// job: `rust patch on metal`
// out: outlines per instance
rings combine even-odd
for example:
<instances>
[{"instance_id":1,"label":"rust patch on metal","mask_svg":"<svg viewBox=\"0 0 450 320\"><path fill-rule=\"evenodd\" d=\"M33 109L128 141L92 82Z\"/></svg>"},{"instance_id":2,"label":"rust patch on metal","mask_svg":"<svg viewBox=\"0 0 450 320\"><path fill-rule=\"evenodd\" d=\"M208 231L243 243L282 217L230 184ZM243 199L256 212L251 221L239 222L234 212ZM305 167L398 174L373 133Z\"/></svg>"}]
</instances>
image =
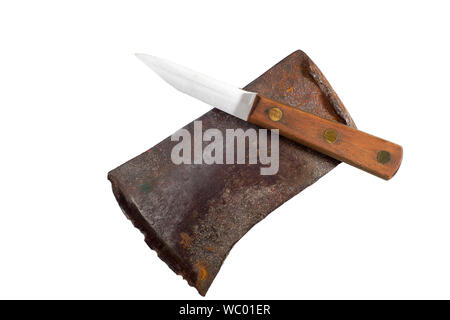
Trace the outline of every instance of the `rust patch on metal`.
<instances>
[{"instance_id":1,"label":"rust patch on metal","mask_svg":"<svg viewBox=\"0 0 450 320\"><path fill-rule=\"evenodd\" d=\"M199 269L198 276L198 281L204 281L207 277L208 273L206 268L205 267L202 262L198 262L200 263L197 263L197 268Z\"/></svg>"},{"instance_id":2,"label":"rust patch on metal","mask_svg":"<svg viewBox=\"0 0 450 320\"><path fill-rule=\"evenodd\" d=\"M191 241L192 241L190 237L187 233L183 232L181 232L180 235L181 238L180 243L183 247L188 248L191 246Z\"/></svg>"},{"instance_id":3,"label":"rust patch on metal","mask_svg":"<svg viewBox=\"0 0 450 320\"><path fill-rule=\"evenodd\" d=\"M278 173L272 176L260 176L260 165L175 165L170 161L171 148L178 142L172 142L169 137L147 151L113 170L108 175L115 196L125 214L145 236L145 241L172 270L181 276L202 295L205 295L231 248L257 223L282 204L312 184L336 166L339 162L280 136L280 165ZM325 118L354 126L353 121L340 100L315 64L301 51L295 51L244 88L270 98ZM225 133L226 129L245 129L258 127L213 108L197 120L202 120L203 129L216 128ZM193 134L193 122L184 127ZM173 106L174 110L183 106Z\"/></svg>"}]
</instances>

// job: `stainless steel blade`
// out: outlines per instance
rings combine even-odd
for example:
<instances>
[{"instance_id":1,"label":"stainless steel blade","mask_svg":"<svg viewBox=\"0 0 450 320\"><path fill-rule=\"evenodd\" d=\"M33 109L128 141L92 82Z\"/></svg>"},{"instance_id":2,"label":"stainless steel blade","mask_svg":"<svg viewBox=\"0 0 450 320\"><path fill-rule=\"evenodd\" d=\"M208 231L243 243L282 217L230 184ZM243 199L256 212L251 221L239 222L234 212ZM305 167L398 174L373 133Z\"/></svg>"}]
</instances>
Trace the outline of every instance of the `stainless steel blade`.
<instances>
[{"instance_id":1,"label":"stainless steel blade","mask_svg":"<svg viewBox=\"0 0 450 320\"><path fill-rule=\"evenodd\" d=\"M253 105L257 93L245 91L200 73L166 60L145 54L136 54L136 56L168 83L180 91L219 109L246 121Z\"/></svg>"}]
</instances>

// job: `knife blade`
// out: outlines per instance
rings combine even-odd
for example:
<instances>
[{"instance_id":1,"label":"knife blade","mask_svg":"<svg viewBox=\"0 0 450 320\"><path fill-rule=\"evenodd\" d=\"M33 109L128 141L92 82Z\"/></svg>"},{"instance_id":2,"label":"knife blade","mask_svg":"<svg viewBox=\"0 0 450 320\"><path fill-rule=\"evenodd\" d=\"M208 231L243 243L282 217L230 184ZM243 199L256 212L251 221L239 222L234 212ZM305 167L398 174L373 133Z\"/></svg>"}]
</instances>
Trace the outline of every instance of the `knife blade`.
<instances>
[{"instance_id":1,"label":"knife blade","mask_svg":"<svg viewBox=\"0 0 450 320\"><path fill-rule=\"evenodd\" d=\"M299 143L319 152L363 170L386 180L392 178L398 170L401 164L403 151L401 146L339 123L321 118L291 106L273 100L253 92L246 91L169 61L146 54L136 54L137 57L168 83L180 91L241 119L252 123L264 128L279 130L280 135Z\"/></svg>"}]
</instances>

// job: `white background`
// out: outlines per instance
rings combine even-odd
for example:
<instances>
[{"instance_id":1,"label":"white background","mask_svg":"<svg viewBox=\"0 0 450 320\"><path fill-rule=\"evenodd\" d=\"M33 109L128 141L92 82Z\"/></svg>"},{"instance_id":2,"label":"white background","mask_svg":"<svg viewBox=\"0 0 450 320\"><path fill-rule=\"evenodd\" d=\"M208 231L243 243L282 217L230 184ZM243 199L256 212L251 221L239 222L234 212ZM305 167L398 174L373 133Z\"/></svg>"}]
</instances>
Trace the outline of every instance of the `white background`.
<instances>
[{"instance_id":1,"label":"white background","mask_svg":"<svg viewBox=\"0 0 450 320\"><path fill-rule=\"evenodd\" d=\"M370 3L359 1L223 1L16 1L1 1L0 8L0 200L0 298L183 298L194 299L201 298L193 288L168 268L144 242L142 234L125 218L112 194L107 172L149 148L195 118L208 111L209 107L172 89L134 57L134 52L144 52L166 58L242 87L297 48L305 51L321 69L345 104L360 129L403 145L404 161L397 175L388 182L342 164L311 187L289 201L256 226L234 247L205 298L296 298L300 299L331 298L450 298L449 133L450 106L449 83L449 5L444 1L378 1Z\"/></svg>"}]
</instances>

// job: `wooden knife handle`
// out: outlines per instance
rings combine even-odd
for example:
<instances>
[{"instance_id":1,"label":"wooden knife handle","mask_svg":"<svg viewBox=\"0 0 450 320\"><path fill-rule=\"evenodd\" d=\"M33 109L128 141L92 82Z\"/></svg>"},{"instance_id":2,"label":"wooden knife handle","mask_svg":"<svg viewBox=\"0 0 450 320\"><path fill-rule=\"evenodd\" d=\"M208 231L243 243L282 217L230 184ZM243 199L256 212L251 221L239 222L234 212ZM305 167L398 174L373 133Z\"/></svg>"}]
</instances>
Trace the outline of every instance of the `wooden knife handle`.
<instances>
[{"instance_id":1,"label":"wooden knife handle","mask_svg":"<svg viewBox=\"0 0 450 320\"><path fill-rule=\"evenodd\" d=\"M398 145L334 121L327 120L295 108L258 95L248 118L249 122L265 128L278 129L281 135L317 151L361 169L386 180L390 179L398 170L402 160L402 147Z\"/></svg>"}]
</instances>

